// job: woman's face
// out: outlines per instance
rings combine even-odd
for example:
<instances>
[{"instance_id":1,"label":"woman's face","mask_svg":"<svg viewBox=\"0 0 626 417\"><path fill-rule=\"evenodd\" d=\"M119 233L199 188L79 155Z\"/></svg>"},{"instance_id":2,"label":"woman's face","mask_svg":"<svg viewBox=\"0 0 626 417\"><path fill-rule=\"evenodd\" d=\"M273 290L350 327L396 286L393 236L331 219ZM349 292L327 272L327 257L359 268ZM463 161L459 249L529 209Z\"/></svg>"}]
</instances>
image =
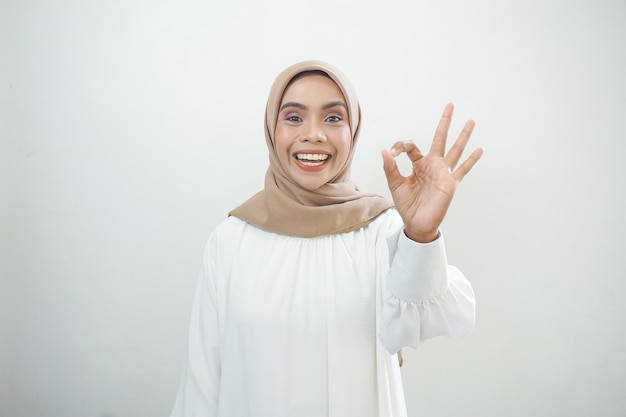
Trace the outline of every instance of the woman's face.
<instances>
[{"instance_id":1,"label":"woman's face","mask_svg":"<svg viewBox=\"0 0 626 417\"><path fill-rule=\"evenodd\" d=\"M288 176L306 190L314 190L330 181L341 171L349 156L352 139L347 106L339 87L329 78L319 74L303 75L292 83L285 92L280 105L274 136L274 142L278 158Z\"/></svg>"}]
</instances>

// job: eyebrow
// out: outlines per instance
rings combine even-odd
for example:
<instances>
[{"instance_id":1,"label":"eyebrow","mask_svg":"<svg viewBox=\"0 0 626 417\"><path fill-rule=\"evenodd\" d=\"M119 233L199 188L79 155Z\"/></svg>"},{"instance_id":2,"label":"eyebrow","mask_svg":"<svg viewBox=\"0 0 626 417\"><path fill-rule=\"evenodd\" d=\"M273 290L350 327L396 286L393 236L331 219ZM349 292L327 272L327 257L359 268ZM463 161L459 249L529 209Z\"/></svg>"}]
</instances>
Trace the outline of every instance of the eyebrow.
<instances>
[{"instance_id":1,"label":"eyebrow","mask_svg":"<svg viewBox=\"0 0 626 417\"><path fill-rule=\"evenodd\" d=\"M306 110L307 108L306 106L300 103L296 102L288 102L284 104L280 107L279 111L281 111L286 108L291 107L300 108L298 109ZM341 101L334 101L324 105L322 108L324 110L339 106L345 108L346 108L346 104Z\"/></svg>"},{"instance_id":2,"label":"eyebrow","mask_svg":"<svg viewBox=\"0 0 626 417\"><path fill-rule=\"evenodd\" d=\"M321 108L325 110L330 108L339 106L340 107L346 108L346 104L341 101L333 101L335 102L331 102L323 106L323 107Z\"/></svg>"}]
</instances>

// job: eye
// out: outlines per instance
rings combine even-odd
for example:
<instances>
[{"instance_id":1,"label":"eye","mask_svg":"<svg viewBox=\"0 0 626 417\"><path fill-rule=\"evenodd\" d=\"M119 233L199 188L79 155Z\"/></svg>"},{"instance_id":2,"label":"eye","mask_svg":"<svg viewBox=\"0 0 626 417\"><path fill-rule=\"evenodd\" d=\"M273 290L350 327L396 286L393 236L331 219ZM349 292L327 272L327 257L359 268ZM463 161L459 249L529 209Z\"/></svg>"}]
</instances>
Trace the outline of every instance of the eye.
<instances>
[{"instance_id":1,"label":"eye","mask_svg":"<svg viewBox=\"0 0 626 417\"><path fill-rule=\"evenodd\" d=\"M302 122L302 119L297 115L290 114L292 115L287 115L285 118L286 121L297 123Z\"/></svg>"},{"instance_id":2,"label":"eye","mask_svg":"<svg viewBox=\"0 0 626 417\"><path fill-rule=\"evenodd\" d=\"M327 122L331 123L335 123L339 122L343 120L340 116L336 115L330 115L324 120Z\"/></svg>"}]
</instances>

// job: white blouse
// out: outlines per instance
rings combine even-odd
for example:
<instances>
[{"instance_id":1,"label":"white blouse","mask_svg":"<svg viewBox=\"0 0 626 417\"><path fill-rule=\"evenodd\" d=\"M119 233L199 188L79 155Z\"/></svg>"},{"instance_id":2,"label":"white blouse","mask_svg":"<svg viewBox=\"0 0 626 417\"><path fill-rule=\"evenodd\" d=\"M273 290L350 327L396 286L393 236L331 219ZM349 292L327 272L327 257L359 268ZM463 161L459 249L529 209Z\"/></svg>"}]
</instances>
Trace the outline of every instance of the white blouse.
<instances>
[{"instance_id":1,"label":"white blouse","mask_svg":"<svg viewBox=\"0 0 626 417\"><path fill-rule=\"evenodd\" d=\"M357 231L314 238L298 238L266 232L233 217L224 221L209 238L192 309L187 358L171 417L405 417L406 412L396 351L406 346L416 347L420 342L438 335L459 337L472 330L475 316L474 295L471 286L458 269L447 265L443 238L427 244L416 243L405 236L401 219L396 210L388 210L366 227Z\"/></svg>"}]
</instances>

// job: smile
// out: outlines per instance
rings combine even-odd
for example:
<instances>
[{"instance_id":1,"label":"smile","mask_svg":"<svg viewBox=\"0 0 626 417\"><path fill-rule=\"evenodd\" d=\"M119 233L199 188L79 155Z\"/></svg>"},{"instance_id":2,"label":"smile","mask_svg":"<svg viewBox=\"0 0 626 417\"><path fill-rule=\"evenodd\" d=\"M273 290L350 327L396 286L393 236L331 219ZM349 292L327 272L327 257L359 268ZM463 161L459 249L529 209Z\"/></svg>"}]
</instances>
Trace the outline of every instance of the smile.
<instances>
[{"instance_id":1,"label":"smile","mask_svg":"<svg viewBox=\"0 0 626 417\"><path fill-rule=\"evenodd\" d=\"M326 163L331 156L327 154L322 154L316 153L318 154L304 153L299 153L294 155L297 161L303 165L311 167L317 167L322 165Z\"/></svg>"}]
</instances>

